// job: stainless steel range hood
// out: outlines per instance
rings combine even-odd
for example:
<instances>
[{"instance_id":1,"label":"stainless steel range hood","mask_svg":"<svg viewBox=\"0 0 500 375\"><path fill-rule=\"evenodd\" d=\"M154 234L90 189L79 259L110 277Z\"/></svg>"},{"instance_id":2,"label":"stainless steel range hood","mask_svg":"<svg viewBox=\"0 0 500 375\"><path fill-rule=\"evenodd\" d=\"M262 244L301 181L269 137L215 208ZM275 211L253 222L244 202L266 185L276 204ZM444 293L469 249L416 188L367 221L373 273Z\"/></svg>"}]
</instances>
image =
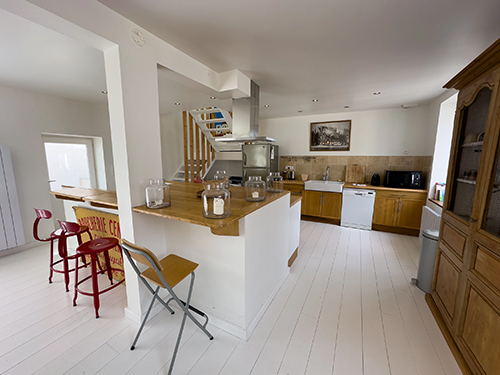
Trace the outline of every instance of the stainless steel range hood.
<instances>
[{"instance_id":1,"label":"stainless steel range hood","mask_svg":"<svg viewBox=\"0 0 500 375\"><path fill-rule=\"evenodd\" d=\"M259 107L260 103L259 96L260 87L253 81L251 81L251 96L247 98L233 99L232 103L233 119L233 134L230 134L225 137L221 137L215 140L217 142L234 142L239 143L268 142L276 142L275 139L264 136L259 136Z\"/></svg>"}]
</instances>

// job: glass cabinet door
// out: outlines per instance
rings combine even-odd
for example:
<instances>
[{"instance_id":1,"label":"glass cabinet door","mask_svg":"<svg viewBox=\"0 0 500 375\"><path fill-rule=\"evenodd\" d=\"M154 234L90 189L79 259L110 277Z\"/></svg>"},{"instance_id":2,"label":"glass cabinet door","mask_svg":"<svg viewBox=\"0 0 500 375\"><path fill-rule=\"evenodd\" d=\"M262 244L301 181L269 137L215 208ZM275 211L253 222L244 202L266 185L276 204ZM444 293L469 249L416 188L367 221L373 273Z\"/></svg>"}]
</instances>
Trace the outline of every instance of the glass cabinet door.
<instances>
[{"instance_id":1,"label":"glass cabinet door","mask_svg":"<svg viewBox=\"0 0 500 375\"><path fill-rule=\"evenodd\" d=\"M488 192L487 205L485 210L486 214L483 218L482 229L491 234L497 237L500 237L500 159L500 141L497 146L496 157L496 162L492 173L492 177L490 180L490 184Z\"/></svg>"},{"instance_id":2,"label":"glass cabinet door","mask_svg":"<svg viewBox=\"0 0 500 375\"><path fill-rule=\"evenodd\" d=\"M488 88L483 88L477 95L474 101L467 107L462 110L461 123L461 130L452 192L449 209L454 213L465 220L469 220L471 216L473 202L475 191L477 175L479 168L481 158L484 135L486 127L491 95L492 91Z\"/></svg>"}]
</instances>

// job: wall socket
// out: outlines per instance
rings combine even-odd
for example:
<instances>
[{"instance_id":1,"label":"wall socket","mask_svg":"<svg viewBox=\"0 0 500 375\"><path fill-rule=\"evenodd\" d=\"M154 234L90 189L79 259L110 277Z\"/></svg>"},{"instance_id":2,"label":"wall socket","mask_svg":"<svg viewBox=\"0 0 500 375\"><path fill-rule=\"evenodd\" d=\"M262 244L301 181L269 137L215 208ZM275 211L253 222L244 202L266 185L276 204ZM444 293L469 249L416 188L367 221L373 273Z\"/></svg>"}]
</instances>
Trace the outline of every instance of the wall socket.
<instances>
[{"instance_id":1,"label":"wall socket","mask_svg":"<svg viewBox=\"0 0 500 375\"><path fill-rule=\"evenodd\" d=\"M285 170L292 170L295 168L292 166L285 166Z\"/></svg>"}]
</instances>

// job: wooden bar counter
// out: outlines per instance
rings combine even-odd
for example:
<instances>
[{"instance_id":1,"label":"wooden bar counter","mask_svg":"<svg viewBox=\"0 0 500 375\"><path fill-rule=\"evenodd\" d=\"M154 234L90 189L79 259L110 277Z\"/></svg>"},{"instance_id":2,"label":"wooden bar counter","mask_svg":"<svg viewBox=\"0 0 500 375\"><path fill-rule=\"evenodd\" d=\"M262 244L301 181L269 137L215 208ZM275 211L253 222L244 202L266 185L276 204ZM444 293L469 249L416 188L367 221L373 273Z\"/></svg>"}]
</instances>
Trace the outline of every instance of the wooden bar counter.
<instances>
[{"instance_id":1,"label":"wooden bar counter","mask_svg":"<svg viewBox=\"0 0 500 375\"><path fill-rule=\"evenodd\" d=\"M166 240L166 249L158 248L153 249L160 258L172 252L199 264L192 300L193 305L207 313L212 324L240 338L247 340L289 273L288 263L291 255L298 246L298 238L300 231L300 199L291 201L289 192L268 194L263 202L245 202L245 191L243 187L230 187L231 216L223 219L210 219L203 217L203 202L196 194L204 187L200 184L175 182L170 184L171 190L171 206L160 209L149 209L143 205L132 209L135 215L142 215L137 220L148 236L163 236ZM181 295L185 295L188 286L181 283L177 287Z\"/></svg>"},{"instance_id":2,"label":"wooden bar counter","mask_svg":"<svg viewBox=\"0 0 500 375\"><path fill-rule=\"evenodd\" d=\"M265 201L259 202L247 202L245 199L245 191L244 187L230 187L231 197L230 196L231 214L229 217L222 219L212 219L203 217L202 211L203 209L202 199L196 195L203 190L203 185L199 184L179 182L170 182L171 196L171 205L165 208L155 209L147 208L146 204L131 209L136 212L142 213L204 226L210 227L212 233L218 235L239 236L239 220L253 212L290 193L289 192L279 193L267 193Z\"/></svg>"}]
</instances>

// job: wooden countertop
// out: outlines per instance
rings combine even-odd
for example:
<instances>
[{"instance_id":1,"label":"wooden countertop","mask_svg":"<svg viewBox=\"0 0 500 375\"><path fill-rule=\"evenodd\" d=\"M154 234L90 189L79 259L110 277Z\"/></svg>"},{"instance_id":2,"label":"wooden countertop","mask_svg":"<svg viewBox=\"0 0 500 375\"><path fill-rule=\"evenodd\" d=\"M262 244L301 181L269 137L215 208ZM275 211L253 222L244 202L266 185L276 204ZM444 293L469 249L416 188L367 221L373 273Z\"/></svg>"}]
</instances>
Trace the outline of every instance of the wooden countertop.
<instances>
[{"instance_id":1,"label":"wooden countertop","mask_svg":"<svg viewBox=\"0 0 500 375\"><path fill-rule=\"evenodd\" d=\"M353 185L353 183L345 183L343 187L344 188L366 189L377 190L395 191L408 192L427 193L427 190L423 189L409 189L395 188L380 186L373 186L369 184L364 185L366 186Z\"/></svg>"},{"instance_id":2,"label":"wooden countertop","mask_svg":"<svg viewBox=\"0 0 500 375\"><path fill-rule=\"evenodd\" d=\"M144 205L131 208L135 212L147 214L209 227L213 234L220 235L239 236L239 220L249 214L289 193L288 191L281 193L267 193L265 201L259 202L247 202L245 199L245 191L244 187L231 186L229 189L231 193L231 214L228 218L220 219L211 219L203 217L203 211L202 200L197 197L197 192L203 189L203 185L199 184L180 182L170 182L171 194L171 206L165 208L155 209L151 209Z\"/></svg>"},{"instance_id":3,"label":"wooden countertop","mask_svg":"<svg viewBox=\"0 0 500 375\"><path fill-rule=\"evenodd\" d=\"M290 207L294 206L297 203L302 199L302 196L300 195L295 195L291 194L290 197Z\"/></svg>"},{"instance_id":4,"label":"wooden countertop","mask_svg":"<svg viewBox=\"0 0 500 375\"><path fill-rule=\"evenodd\" d=\"M304 186L304 181L300 180L291 180L283 179L283 183L286 184L293 185L297 185Z\"/></svg>"},{"instance_id":5,"label":"wooden countertop","mask_svg":"<svg viewBox=\"0 0 500 375\"><path fill-rule=\"evenodd\" d=\"M60 199L84 202L89 202L91 206L100 207L114 209L118 208L116 192L107 190L96 189L75 187L66 187L62 189L50 192L57 198Z\"/></svg>"}]
</instances>

